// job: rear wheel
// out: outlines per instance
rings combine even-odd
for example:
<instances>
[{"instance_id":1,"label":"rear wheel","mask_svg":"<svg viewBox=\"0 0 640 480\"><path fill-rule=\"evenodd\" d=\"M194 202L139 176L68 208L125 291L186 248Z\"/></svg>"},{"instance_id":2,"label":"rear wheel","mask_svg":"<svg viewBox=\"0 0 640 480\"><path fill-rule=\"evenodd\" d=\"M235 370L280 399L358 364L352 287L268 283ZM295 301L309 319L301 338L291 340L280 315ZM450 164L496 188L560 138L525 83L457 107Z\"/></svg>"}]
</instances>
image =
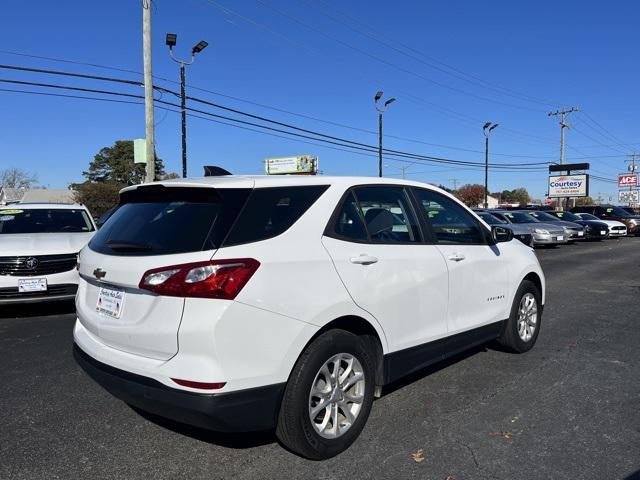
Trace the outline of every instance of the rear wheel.
<instances>
[{"instance_id":1,"label":"rear wheel","mask_svg":"<svg viewBox=\"0 0 640 480\"><path fill-rule=\"evenodd\" d=\"M313 341L302 354L291 373L283 398L279 414L276 434L282 443L294 452L311 459L323 459L332 457L347 449L359 435L366 422L371 409L374 393L374 360L361 338L344 330L330 330Z\"/></svg>"},{"instance_id":2,"label":"rear wheel","mask_svg":"<svg viewBox=\"0 0 640 480\"><path fill-rule=\"evenodd\" d=\"M540 329L542 308L541 301L541 293L537 286L531 281L524 280L521 284L516 293L512 307L510 316L498 341L503 346L510 350L518 353L522 353L531 349L536 342Z\"/></svg>"}]
</instances>

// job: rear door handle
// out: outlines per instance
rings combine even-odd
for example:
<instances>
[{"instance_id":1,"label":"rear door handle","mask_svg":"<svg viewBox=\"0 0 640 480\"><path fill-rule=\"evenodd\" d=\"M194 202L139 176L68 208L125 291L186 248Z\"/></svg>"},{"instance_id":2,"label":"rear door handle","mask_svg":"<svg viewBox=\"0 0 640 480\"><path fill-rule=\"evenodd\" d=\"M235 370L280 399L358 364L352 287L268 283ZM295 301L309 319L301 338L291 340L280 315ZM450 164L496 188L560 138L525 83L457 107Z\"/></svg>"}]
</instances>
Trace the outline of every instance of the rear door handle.
<instances>
[{"instance_id":1,"label":"rear door handle","mask_svg":"<svg viewBox=\"0 0 640 480\"><path fill-rule=\"evenodd\" d=\"M457 253L455 253L448 256L448 258L449 260L457 262L464 260L466 258L463 254Z\"/></svg>"},{"instance_id":2,"label":"rear door handle","mask_svg":"<svg viewBox=\"0 0 640 480\"><path fill-rule=\"evenodd\" d=\"M360 256L350 258L350 262L355 264L368 265L378 262L378 258L373 256L371 256L364 254L358 255Z\"/></svg>"}]
</instances>

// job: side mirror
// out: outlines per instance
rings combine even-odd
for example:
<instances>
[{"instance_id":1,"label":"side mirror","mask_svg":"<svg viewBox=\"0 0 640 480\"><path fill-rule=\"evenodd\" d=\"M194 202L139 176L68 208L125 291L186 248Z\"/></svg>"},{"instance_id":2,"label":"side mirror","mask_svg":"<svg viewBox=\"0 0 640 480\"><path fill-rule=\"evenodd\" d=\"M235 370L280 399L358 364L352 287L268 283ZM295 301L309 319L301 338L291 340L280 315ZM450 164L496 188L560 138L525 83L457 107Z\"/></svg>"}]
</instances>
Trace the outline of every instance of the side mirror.
<instances>
[{"instance_id":1,"label":"side mirror","mask_svg":"<svg viewBox=\"0 0 640 480\"><path fill-rule=\"evenodd\" d=\"M493 240L497 243L506 242L510 242L513 238L513 231L508 228L497 226L493 226L491 230Z\"/></svg>"}]
</instances>

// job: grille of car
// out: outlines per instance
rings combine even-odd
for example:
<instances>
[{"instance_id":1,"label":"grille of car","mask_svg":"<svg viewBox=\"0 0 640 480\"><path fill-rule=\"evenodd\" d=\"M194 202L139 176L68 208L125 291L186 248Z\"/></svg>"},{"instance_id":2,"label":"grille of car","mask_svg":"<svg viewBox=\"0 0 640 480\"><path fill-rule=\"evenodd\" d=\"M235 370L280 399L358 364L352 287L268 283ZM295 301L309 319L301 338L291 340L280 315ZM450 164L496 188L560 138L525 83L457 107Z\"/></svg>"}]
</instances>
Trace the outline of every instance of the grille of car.
<instances>
[{"instance_id":1,"label":"grille of car","mask_svg":"<svg viewBox=\"0 0 640 480\"><path fill-rule=\"evenodd\" d=\"M609 227L613 230L617 230L621 231L626 229L626 227L620 226L612 226L614 227Z\"/></svg>"},{"instance_id":2,"label":"grille of car","mask_svg":"<svg viewBox=\"0 0 640 480\"><path fill-rule=\"evenodd\" d=\"M77 285L73 284L60 284L58 285L49 285L47 291L26 292L20 293L17 287L8 287L0 288L0 300L5 299L16 299L53 296L66 295L75 295L77 291Z\"/></svg>"},{"instance_id":3,"label":"grille of car","mask_svg":"<svg viewBox=\"0 0 640 480\"><path fill-rule=\"evenodd\" d=\"M0 275L19 276L28 276L45 275L64 272L71 270L75 267L77 259L75 254L62 254L60 255L22 256L0 257Z\"/></svg>"}]
</instances>

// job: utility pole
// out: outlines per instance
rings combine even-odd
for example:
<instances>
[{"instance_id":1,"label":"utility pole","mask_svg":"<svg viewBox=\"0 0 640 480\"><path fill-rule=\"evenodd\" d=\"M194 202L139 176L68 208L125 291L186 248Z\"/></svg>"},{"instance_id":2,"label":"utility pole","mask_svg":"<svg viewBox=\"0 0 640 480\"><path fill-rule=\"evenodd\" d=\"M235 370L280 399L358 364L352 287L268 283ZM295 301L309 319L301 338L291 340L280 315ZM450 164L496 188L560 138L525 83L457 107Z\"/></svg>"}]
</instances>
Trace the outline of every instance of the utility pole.
<instances>
[{"instance_id":1,"label":"utility pole","mask_svg":"<svg viewBox=\"0 0 640 480\"><path fill-rule=\"evenodd\" d=\"M565 137L565 128L569 128L569 126L566 122L566 116L571 113L579 111L577 107L571 107L570 109L558 110L554 112L548 112L548 116L556 116L560 115L561 119L560 123L561 129L560 154L560 165L564 164ZM566 202L566 207L568 208L569 199L567 197ZM557 202L561 205L561 201Z\"/></svg>"},{"instance_id":2,"label":"utility pole","mask_svg":"<svg viewBox=\"0 0 640 480\"><path fill-rule=\"evenodd\" d=\"M384 166L388 168L390 167L399 169L402 173L402 179L406 179L406 171L416 162L412 162L406 165L399 165L401 166L395 165L385 164Z\"/></svg>"},{"instance_id":3,"label":"utility pole","mask_svg":"<svg viewBox=\"0 0 640 480\"><path fill-rule=\"evenodd\" d=\"M457 178L452 178L454 179L451 179L454 192L455 191L457 190L457 186L458 180Z\"/></svg>"},{"instance_id":4,"label":"utility pole","mask_svg":"<svg viewBox=\"0 0 640 480\"><path fill-rule=\"evenodd\" d=\"M388 106L396 100L395 98L388 99L383 105L380 105L379 102L383 95L383 91L379 91L375 94L374 98L376 109L378 112L378 120L379 140L378 155L379 177L382 177L383 158L382 157L382 140L383 136L382 132L383 126L383 113L387 110Z\"/></svg>"},{"instance_id":5,"label":"utility pole","mask_svg":"<svg viewBox=\"0 0 640 480\"><path fill-rule=\"evenodd\" d=\"M166 44L169 48L169 52L170 58L180 65L181 104L181 132L182 154L182 177L187 178L187 144L186 139L187 135L186 124L186 83L185 66L193 64L195 60L195 55L205 49L209 44L205 41L201 41L192 48L191 57L190 61L182 60L176 58L173 53L173 48L177 42L177 35L169 32L166 36Z\"/></svg>"},{"instance_id":6,"label":"utility pole","mask_svg":"<svg viewBox=\"0 0 640 480\"><path fill-rule=\"evenodd\" d=\"M154 108L153 89L152 66L151 27L151 4L152 0L142 0L143 14L143 48L144 82L145 114L145 137L146 155L145 182L151 182L155 180L155 143L154 120Z\"/></svg>"},{"instance_id":7,"label":"utility pole","mask_svg":"<svg viewBox=\"0 0 640 480\"><path fill-rule=\"evenodd\" d=\"M490 122L486 122L483 127L483 131L485 138L485 165L484 188L484 209L488 208L488 172L489 138L492 130L499 126Z\"/></svg>"}]
</instances>

